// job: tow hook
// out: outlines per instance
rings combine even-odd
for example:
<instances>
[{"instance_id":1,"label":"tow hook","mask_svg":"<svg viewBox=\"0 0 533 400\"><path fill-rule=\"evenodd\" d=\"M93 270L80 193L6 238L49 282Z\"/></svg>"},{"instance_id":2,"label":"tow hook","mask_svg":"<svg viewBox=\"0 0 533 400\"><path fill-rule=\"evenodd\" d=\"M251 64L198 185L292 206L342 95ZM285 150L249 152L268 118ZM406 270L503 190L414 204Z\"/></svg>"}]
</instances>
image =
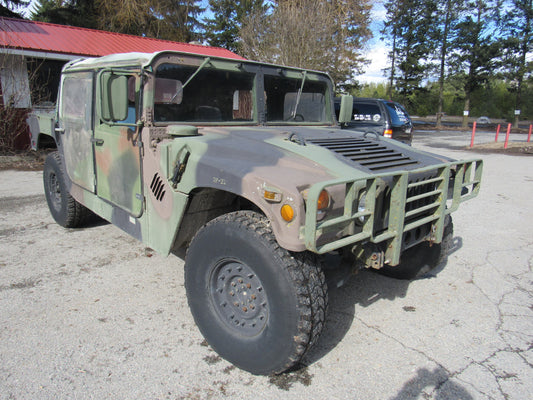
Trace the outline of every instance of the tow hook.
<instances>
[{"instance_id":1,"label":"tow hook","mask_svg":"<svg viewBox=\"0 0 533 400\"><path fill-rule=\"evenodd\" d=\"M429 238L429 246L432 247L436 240L436 230L437 228L435 224L432 224L431 229L430 235Z\"/></svg>"},{"instance_id":2,"label":"tow hook","mask_svg":"<svg viewBox=\"0 0 533 400\"><path fill-rule=\"evenodd\" d=\"M381 269L385 263L385 254L377 245L370 243L362 245L357 245L352 248L352 252L355 257L357 262L362 263L365 268Z\"/></svg>"}]
</instances>

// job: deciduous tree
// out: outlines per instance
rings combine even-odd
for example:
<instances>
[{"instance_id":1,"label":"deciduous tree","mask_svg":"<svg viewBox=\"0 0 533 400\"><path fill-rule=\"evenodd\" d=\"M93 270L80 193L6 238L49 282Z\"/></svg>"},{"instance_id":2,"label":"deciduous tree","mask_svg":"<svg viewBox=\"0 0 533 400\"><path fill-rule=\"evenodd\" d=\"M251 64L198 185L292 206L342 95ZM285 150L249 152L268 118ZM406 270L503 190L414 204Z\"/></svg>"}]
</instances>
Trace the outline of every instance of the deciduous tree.
<instances>
[{"instance_id":1,"label":"deciduous tree","mask_svg":"<svg viewBox=\"0 0 533 400\"><path fill-rule=\"evenodd\" d=\"M266 14L262 11L253 13L245 20L240 31L243 47L243 54L247 57L258 60L305 68L327 71L341 87L352 80L355 73L359 72L366 61L363 56L364 44L371 35L369 28L371 6L368 0L280 0L274 5L271 13Z\"/></svg>"}]
</instances>

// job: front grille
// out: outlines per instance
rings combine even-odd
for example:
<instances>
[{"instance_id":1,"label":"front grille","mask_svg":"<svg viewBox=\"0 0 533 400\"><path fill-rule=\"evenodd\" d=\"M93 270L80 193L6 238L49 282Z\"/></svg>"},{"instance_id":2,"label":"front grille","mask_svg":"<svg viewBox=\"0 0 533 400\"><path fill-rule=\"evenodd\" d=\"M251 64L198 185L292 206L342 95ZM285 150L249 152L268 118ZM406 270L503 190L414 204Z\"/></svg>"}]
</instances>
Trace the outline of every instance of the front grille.
<instances>
[{"instance_id":1,"label":"front grille","mask_svg":"<svg viewBox=\"0 0 533 400\"><path fill-rule=\"evenodd\" d=\"M365 139L355 138L332 138L328 139L310 139L306 141L326 148L352 161L373 171L379 171L394 168L401 166L414 165L418 164L418 162L403 154L397 150L389 148L385 145L378 142Z\"/></svg>"}]
</instances>

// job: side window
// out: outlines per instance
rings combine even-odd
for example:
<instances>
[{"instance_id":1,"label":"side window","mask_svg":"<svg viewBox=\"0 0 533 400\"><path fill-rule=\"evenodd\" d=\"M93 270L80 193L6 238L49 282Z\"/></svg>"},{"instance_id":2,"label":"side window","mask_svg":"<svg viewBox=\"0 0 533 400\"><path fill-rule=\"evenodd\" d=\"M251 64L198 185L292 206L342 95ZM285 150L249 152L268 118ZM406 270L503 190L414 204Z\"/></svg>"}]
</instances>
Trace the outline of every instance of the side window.
<instances>
[{"instance_id":1,"label":"side window","mask_svg":"<svg viewBox=\"0 0 533 400\"><path fill-rule=\"evenodd\" d=\"M78 74L70 74L66 75L63 81L62 91L60 103L60 118L63 120L68 120L73 122L77 122L79 127L87 130L91 130L92 104L92 75L89 73L80 73Z\"/></svg>"},{"instance_id":2,"label":"side window","mask_svg":"<svg viewBox=\"0 0 533 400\"><path fill-rule=\"evenodd\" d=\"M383 117L380 109L377 104L372 104L360 103L358 104L354 104L353 113L353 121L361 121L379 123L383 122Z\"/></svg>"},{"instance_id":3,"label":"side window","mask_svg":"<svg viewBox=\"0 0 533 400\"><path fill-rule=\"evenodd\" d=\"M130 76L128 79L128 111L127 118L122 121L117 122L120 123L135 124L137 120L136 109L136 89L135 91L136 84L136 80L134 76Z\"/></svg>"}]
</instances>

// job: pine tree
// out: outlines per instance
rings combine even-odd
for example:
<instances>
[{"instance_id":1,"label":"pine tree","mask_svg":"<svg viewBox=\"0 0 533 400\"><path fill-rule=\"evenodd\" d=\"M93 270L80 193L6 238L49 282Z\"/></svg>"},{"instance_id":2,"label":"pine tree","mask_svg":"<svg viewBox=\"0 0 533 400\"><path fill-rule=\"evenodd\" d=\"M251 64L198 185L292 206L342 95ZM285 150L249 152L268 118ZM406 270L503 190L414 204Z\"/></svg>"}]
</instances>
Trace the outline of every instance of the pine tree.
<instances>
[{"instance_id":1,"label":"pine tree","mask_svg":"<svg viewBox=\"0 0 533 400\"><path fill-rule=\"evenodd\" d=\"M500 23L504 33L505 37L502 43L504 55L502 66L505 75L509 81L513 83L513 88L515 92L515 110L521 110L523 101L522 92L524 80L527 76L531 76L533 70L533 66L531 62L527 63L527 55L533 51L533 34L532 30L533 16L533 11L532 0L511 0L507 2L507 7L501 7L504 12L500 17ZM519 115L515 114L514 127L518 129Z\"/></svg>"},{"instance_id":2,"label":"pine tree","mask_svg":"<svg viewBox=\"0 0 533 400\"><path fill-rule=\"evenodd\" d=\"M239 33L243 20L253 13L266 14L268 7L263 0L209 0L209 7L213 14L213 18L209 18L205 20L205 29L206 27L205 37L210 45L224 48L239 53L241 52L241 46L239 40Z\"/></svg>"},{"instance_id":3,"label":"pine tree","mask_svg":"<svg viewBox=\"0 0 533 400\"><path fill-rule=\"evenodd\" d=\"M463 76L465 99L464 104L463 129L467 128L471 97L473 91L487 82L495 74L501 52L501 46L495 34L495 4L490 0L476 0L468 2L459 23L454 28L453 52L451 57L455 70L455 74Z\"/></svg>"},{"instance_id":4,"label":"pine tree","mask_svg":"<svg viewBox=\"0 0 533 400\"><path fill-rule=\"evenodd\" d=\"M0 16L3 17L18 18L22 18L21 14L17 12L19 9L28 7L31 1L27 0L2 0L0 3Z\"/></svg>"},{"instance_id":5,"label":"pine tree","mask_svg":"<svg viewBox=\"0 0 533 400\"><path fill-rule=\"evenodd\" d=\"M435 49L435 42L430 40L432 27L436 14L436 3L431 0L389 0L385 5L387 16L384 28L381 32L393 46L389 57L392 63L389 70L390 86L395 85L401 98L405 101L420 88L423 78L429 74L429 66L428 59Z\"/></svg>"},{"instance_id":6,"label":"pine tree","mask_svg":"<svg viewBox=\"0 0 533 400\"><path fill-rule=\"evenodd\" d=\"M31 19L38 21L89 28L98 28L95 6L95 0L41 0L35 3L35 11L31 14Z\"/></svg>"}]
</instances>

